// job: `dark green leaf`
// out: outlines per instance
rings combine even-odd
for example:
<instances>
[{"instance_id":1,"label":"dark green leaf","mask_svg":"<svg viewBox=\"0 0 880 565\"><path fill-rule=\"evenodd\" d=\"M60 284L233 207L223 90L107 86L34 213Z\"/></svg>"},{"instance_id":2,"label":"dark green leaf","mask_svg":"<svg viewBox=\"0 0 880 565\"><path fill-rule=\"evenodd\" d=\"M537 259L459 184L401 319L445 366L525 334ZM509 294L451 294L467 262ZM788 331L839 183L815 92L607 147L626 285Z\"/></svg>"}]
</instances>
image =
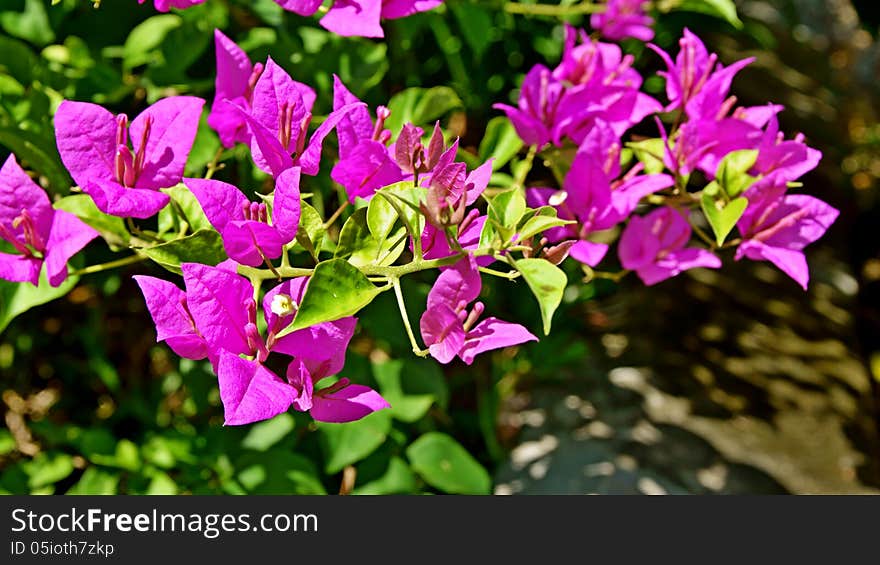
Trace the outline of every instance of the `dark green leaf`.
<instances>
[{"instance_id":1,"label":"dark green leaf","mask_svg":"<svg viewBox=\"0 0 880 565\"><path fill-rule=\"evenodd\" d=\"M322 446L326 457L325 466L326 472L331 474L339 472L346 466L365 458L384 442L391 427L391 416L387 409L372 413L359 421L343 424L319 423L318 428L321 434Z\"/></svg>"}]
</instances>

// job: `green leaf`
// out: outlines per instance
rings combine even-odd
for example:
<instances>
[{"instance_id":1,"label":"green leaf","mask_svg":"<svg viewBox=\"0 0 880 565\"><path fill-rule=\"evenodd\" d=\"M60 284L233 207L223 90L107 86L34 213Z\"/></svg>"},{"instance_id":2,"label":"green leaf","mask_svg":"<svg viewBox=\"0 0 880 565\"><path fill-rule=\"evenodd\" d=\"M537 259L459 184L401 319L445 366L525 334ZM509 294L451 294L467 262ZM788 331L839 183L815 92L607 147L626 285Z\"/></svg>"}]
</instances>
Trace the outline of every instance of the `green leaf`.
<instances>
[{"instance_id":1,"label":"green leaf","mask_svg":"<svg viewBox=\"0 0 880 565\"><path fill-rule=\"evenodd\" d=\"M737 13L736 6L733 0L682 0L676 5L674 5L674 9L680 11L688 11L700 13L708 15L725 20L737 29L741 29L743 25L742 21L738 18Z\"/></svg>"},{"instance_id":2,"label":"green leaf","mask_svg":"<svg viewBox=\"0 0 880 565\"><path fill-rule=\"evenodd\" d=\"M43 136L35 132L23 130L18 128L0 128L0 143L16 154L20 164L23 162L28 166L46 177L54 193L67 194L70 188L70 178L61 163L53 138Z\"/></svg>"},{"instance_id":3,"label":"green leaf","mask_svg":"<svg viewBox=\"0 0 880 565\"><path fill-rule=\"evenodd\" d=\"M406 454L414 470L430 485L446 493L479 495L477 494L490 494L491 482L489 474L465 449L450 436L437 432L430 432L421 436L407 448Z\"/></svg>"},{"instance_id":4,"label":"green leaf","mask_svg":"<svg viewBox=\"0 0 880 565\"><path fill-rule=\"evenodd\" d=\"M20 13L7 10L0 14L0 25L9 34L42 46L52 42L55 37L44 4L41 0L25 0L24 10Z\"/></svg>"},{"instance_id":5,"label":"green leaf","mask_svg":"<svg viewBox=\"0 0 880 565\"><path fill-rule=\"evenodd\" d=\"M563 271L545 259L531 258L516 261L515 265L522 275L538 301L543 322L543 329L546 336L550 333L552 318L555 311L561 302L567 282L567 277Z\"/></svg>"},{"instance_id":6,"label":"green leaf","mask_svg":"<svg viewBox=\"0 0 880 565\"><path fill-rule=\"evenodd\" d=\"M556 210L548 206L540 208L538 213L537 213L524 222L521 227L517 230L519 241L523 241L549 229L575 223L574 221L562 220L556 216Z\"/></svg>"},{"instance_id":7,"label":"green leaf","mask_svg":"<svg viewBox=\"0 0 880 565\"><path fill-rule=\"evenodd\" d=\"M25 464L25 470L28 475L28 487L33 490L53 484L67 477L74 469L72 458L69 454L61 453L49 454L44 452L39 454L32 460Z\"/></svg>"},{"instance_id":8,"label":"green leaf","mask_svg":"<svg viewBox=\"0 0 880 565\"><path fill-rule=\"evenodd\" d=\"M350 216L341 229L335 253L336 258L346 259L355 266L364 266L374 263L379 251L379 244L367 225L367 208L360 208Z\"/></svg>"},{"instance_id":9,"label":"green leaf","mask_svg":"<svg viewBox=\"0 0 880 565\"><path fill-rule=\"evenodd\" d=\"M485 134L479 146L479 156L482 162L494 157L493 170L497 171L506 164L517 154L524 144L511 123L506 117L500 116L490 120L487 125Z\"/></svg>"},{"instance_id":10,"label":"green leaf","mask_svg":"<svg viewBox=\"0 0 880 565\"><path fill-rule=\"evenodd\" d=\"M518 224L521 219L527 210L526 201L521 190L516 188L499 193L489 202L488 213L489 220L494 223L500 234L505 241L509 240Z\"/></svg>"},{"instance_id":11,"label":"green leaf","mask_svg":"<svg viewBox=\"0 0 880 565\"><path fill-rule=\"evenodd\" d=\"M701 207L716 237L716 242L718 246L722 245L727 237L743 214L748 205L748 200L743 197L739 197L725 204L723 200L717 200L708 192L704 191L701 196Z\"/></svg>"},{"instance_id":12,"label":"green leaf","mask_svg":"<svg viewBox=\"0 0 880 565\"><path fill-rule=\"evenodd\" d=\"M443 116L451 110L463 107L463 103L457 94L451 88L444 86L440 86L427 89L416 87L406 89L396 94L390 100L388 106L392 113L386 122L386 127L394 133L398 132L406 122L411 122L416 125L427 125Z\"/></svg>"},{"instance_id":13,"label":"green leaf","mask_svg":"<svg viewBox=\"0 0 880 565\"><path fill-rule=\"evenodd\" d=\"M116 494L120 476L94 467L88 467L79 480L66 494L85 495L109 495Z\"/></svg>"},{"instance_id":14,"label":"green leaf","mask_svg":"<svg viewBox=\"0 0 880 565\"><path fill-rule=\"evenodd\" d=\"M136 444L129 440L125 439L120 439L116 445L114 454L108 455L96 453L88 458L94 463L106 466L116 467L132 471L136 471L140 469L141 465L140 453Z\"/></svg>"},{"instance_id":15,"label":"green leaf","mask_svg":"<svg viewBox=\"0 0 880 565\"><path fill-rule=\"evenodd\" d=\"M213 266L225 260L227 256L223 247L221 236L214 229L202 229L189 236L151 247L137 249L138 253L146 256L169 271L179 274L183 274L180 268L181 263L188 262L194 262Z\"/></svg>"},{"instance_id":16,"label":"green leaf","mask_svg":"<svg viewBox=\"0 0 880 565\"><path fill-rule=\"evenodd\" d=\"M174 14L162 14L148 18L136 26L129 34L122 48L123 65L127 70L153 61L158 55L154 51L160 48L164 40L169 33L183 24L182 18Z\"/></svg>"},{"instance_id":17,"label":"green leaf","mask_svg":"<svg viewBox=\"0 0 880 565\"><path fill-rule=\"evenodd\" d=\"M301 200L301 212L299 226L296 236L297 242L317 261L322 248L326 232L323 221L319 213L310 205Z\"/></svg>"},{"instance_id":18,"label":"green leaf","mask_svg":"<svg viewBox=\"0 0 880 565\"><path fill-rule=\"evenodd\" d=\"M292 324L277 335L277 339L291 332L324 322L332 321L355 314L362 308L371 302L382 290L374 285L355 267L343 259L337 258L318 264L308 283L301 304Z\"/></svg>"},{"instance_id":19,"label":"green leaf","mask_svg":"<svg viewBox=\"0 0 880 565\"><path fill-rule=\"evenodd\" d=\"M265 451L280 441L294 429L295 423L293 416L288 413L282 413L275 417L251 426L242 443L243 448L259 451Z\"/></svg>"},{"instance_id":20,"label":"green leaf","mask_svg":"<svg viewBox=\"0 0 880 565\"><path fill-rule=\"evenodd\" d=\"M739 195L751 186L757 179L747 173L755 165L758 155L758 150L741 150L732 152L726 155L719 165L716 174L717 181L731 198Z\"/></svg>"},{"instance_id":21,"label":"green leaf","mask_svg":"<svg viewBox=\"0 0 880 565\"><path fill-rule=\"evenodd\" d=\"M31 50L26 43L20 41L6 36L0 35L0 53L4 54L0 62L0 71L5 72L15 79L24 86L28 86L33 82L35 73L39 73L41 70L38 59Z\"/></svg>"},{"instance_id":22,"label":"green leaf","mask_svg":"<svg viewBox=\"0 0 880 565\"><path fill-rule=\"evenodd\" d=\"M214 228L204 213L200 204L194 195L185 184L181 183L172 187L161 189L161 191L169 195L173 203L169 206L164 207L159 213L158 221L160 233L165 233L174 229L174 203L178 206L183 214L183 218L177 218L187 222L190 231L210 230Z\"/></svg>"},{"instance_id":23,"label":"green leaf","mask_svg":"<svg viewBox=\"0 0 880 565\"><path fill-rule=\"evenodd\" d=\"M179 491L178 486L168 474L163 471L156 470L152 473L152 477L148 486L144 494L149 495L176 495Z\"/></svg>"},{"instance_id":24,"label":"green leaf","mask_svg":"<svg viewBox=\"0 0 880 565\"><path fill-rule=\"evenodd\" d=\"M325 466L325 471L330 474L334 474L340 471L346 466L365 458L384 442L391 428L391 416L387 409L373 413L355 422L341 424L318 422L318 429L321 435L321 443L326 457Z\"/></svg>"},{"instance_id":25,"label":"green leaf","mask_svg":"<svg viewBox=\"0 0 880 565\"><path fill-rule=\"evenodd\" d=\"M251 494L280 494L315 495L326 494L314 463L308 457L285 451L272 450L261 453L249 453L236 462L238 482Z\"/></svg>"},{"instance_id":26,"label":"green leaf","mask_svg":"<svg viewBox=\"0 0 880 565\"><path fill-rule=\"evenodd\" d=\"M417 491L416 477L405 461L398 457L392 457L384 474L378 478L355 488L351 493L357 495L377 495L400 494L411 494Z\"/></svg>"},{"instance_id":27,"label":"green leaf","mask_svg":"<svg viewBox=\"0 0 880 565\"><path fill-rule=\"evenodd\" d=\"M44 268L40 276L39 285L35 286L29 283L18 283L0 280L0 331L1 333L14 318L34 307L44 304L67 294L78 283L78 277L69 276L59 287L54 288L49 285Z\"/></svg>"},{"instance_id":28,"label":"green leaf","mask_svg":"<svg viewBox=\"0 0 880 565\"><path fill-rule=\"evenodd\" d=\"M122 218L105 214L99 210L90 196L83 194L74 194L60 199L53 204L54 208L66 211L73 214L99 232L111 249L116 250L128 247L131 238Z\"/></svg>"},{"instance_id":29,"label":"green leaf","mask_svg":"<svg viewBox=\"0 0 880 565\"><path fill-rule=\"evenodd\" d=\"M394 360L372 365L373 373L382 395L391 405L390 412L392 417L405 422L412 423L422 418L428 411L439 395L434 391L438 389L446 393L442 373L430 371L422 371L420 375L417 366L414 372L412 363L408 366L404 360ZM431 365L435 370L437 366Z\"/></svg>"},{"instance_id":30,"label":"green leaf","mask_svg":"<svg viewBox=\"0 0 880 565\"><path fill-rule=\"evenodd\" d=\"M421 234L424 226L424 217L418 207L426 195L426 189L422 187L414 187L411 181L403 181L380 189L370 201L367 210L367 221L371 231L378 241L387 238L394 226L394 219L402 215L402 221L412 234ZM381 238L379 234L384 234Z\"/></svg>"},{"instance_id":31,"label":"green leaf","mask_svg":"<svg viewBox=\"0 0 880 565\"><path fill-rule=\"evenodd\" d=\"M665 151L664 143L662 138L654 138L636 142L630 142L625 145L632 150L635 156L640 162L644 164L646 174L654 174L662 172L665 168L663 158Z\"/></svg>"}]
</instances>

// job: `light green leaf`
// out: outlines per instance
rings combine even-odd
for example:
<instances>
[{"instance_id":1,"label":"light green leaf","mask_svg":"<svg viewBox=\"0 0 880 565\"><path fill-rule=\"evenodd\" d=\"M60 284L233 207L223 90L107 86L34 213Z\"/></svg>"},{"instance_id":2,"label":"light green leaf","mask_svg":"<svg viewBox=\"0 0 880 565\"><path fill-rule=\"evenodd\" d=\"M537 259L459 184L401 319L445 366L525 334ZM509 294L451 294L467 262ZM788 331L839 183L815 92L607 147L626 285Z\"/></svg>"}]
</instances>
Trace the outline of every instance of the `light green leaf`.
<instances>
[{"instance_id":1,"label":"light green leaf","mask_svg":"<svg viewBox=\"0 0 880 565\"><path fill-rule=\"evenodd\" d=\"M513 231L517 226L527 209L525 198L521 190L515 188L498 194L489 202L488 213L489 220L495 224L502 236L502 238L506 240L513 235Z\"/></svg>"},{"instance_id":2,"label":"light green leaf","mask_svg":"<svg viewBox=\"0 0 880 565\"><path fill-rule=\"evenodd\" d=\"M163 471L156 470L152 473L152 477L148 486L144 494L149 495L176 495L179 491L178 486L170 476Z\"/></svg>"},{"instance_id":3,"label":"light green leaf","mask_svg":"<svg viewBox=\"0 0 880 565\"><path fill-rule=\"evenodd\" d=\"M242 447L248 449L259 451L265 451L280 441L294 429L295 423L293 416L288 413L282 413L273 418L255 424L249 429L248 433L242 441Z\"/></svg>"},{"instance_id":4,"label":"light green leaf","mask_svg":"<svg viewBox=\"0 0 880 565\"><path fill-rule=\"evenodd\" d=\"M120 476L94 467L88 467L79 480L66 494L83 495L109 495L116 494Z\"/></svg>"},{"instance_id":5,"label":"light green leaf","mask_svg":"<svg viewBox=\"0 0 880 565\"><path fill-rule=\"evenodd\" d=\"M543 322L543 329L546 336L550 333L553 314L561 302L567 282L567 277L563 271L545 259L532 258L516 261L515 265L531 289L539 304Z\"/></svg>"},{"instance_id":6,"label":"light green leaf","mask_svg":"<svg viewBox=\"0 0 880 565\"><path fill-rule=\"evenodd\" d=\"M482 161L486 161L491 158L495 159L493 163L493 170L498 170L508 163L512 157L516 155L523 146L523 142L507 117L499 116L490 120L487 125L485 134L479 146L479 156Z\"/></svg>"},{"instance_id":7,"label":"light green leaf","mask_svg":"<svg viewBox=\"0 0 880 565\"><path fill-rule=\"evenodd\" d=\"M318 264L308 284L298 311L292 324L276 336L279 338L293 331L324 322L332 321L355 314L374 299L383 290L374 285L355 267L343 259L336 258Z\"/></svg>"},{"instance_id":8,"label":"light green leaf","mask_svg":"<svg viewBox=\"0 0 880 565\"><path fill-rule=\"evenodd\" d=\"M123 64L127 70L150 62L157 56L153 51L161 47L163 41L170 32L183 24L182 18L174 14L162 14L148 18L136 26L129 34L122 48Z\"/></svg>"},{"instance_id":9,"label":"light green leaf","mask_svg":"<svg viewBox=\"0 0 880 565\"><path fill-rule=\"evenodd\" d=\"M189 226L190 230L194 232L200 230L212 230L213 227L204 212L200 204L194 195L185 184L181 183L172 187L163 189L162 192L168 194L171 198L180 208L184 215L184 219ZM173 204L162 209L159 214L160 231L163 231L163 223L167 223L172 212L171 207Z\"/></svg>"},{"instance_id":10,"label":"light green leaf","mask_svg":"<svg viewBox=\"0 0 880 565\"><path fill-rule=\"evenodd\" d=\"M53 484L67 477L74 469L73 461L70 455L63 453L59 453L49 454L44 452L39 454L32 460L25 464L25 470L28 475L28 485L32 490Z\"/></svg>"},{"instance_id":11,"label":"light green leaf","mask_svg":"<svg viewBox=\"0 0 880 565\"><path fill-rule=\"evenodd\" d=\"M654 138L635 142L631 142L627 143L627 147L631 149L638 160L645 165L645 174L654 174L662 172L665 168L663 160L665 149L662 138Z\"/></svg>"},{"instance_id":12,"label":"light green leaf","mask_svg":"<svg viewBox=\"0 0 880 565\"><path fill-rule=\"evenodd\" d=\"M379 251L379 244L367 225L367 208L360 208L350 216L341 229L334 257L348 260L353 266L364 266L374 263Z\"/></svg>"},{"instance_id":13,"label":"light green leaf","mask_svg":"<svg viewBox=\"0 0 880 565\"><path fill-rule=\"evenodd\" d=\"M222 262L227 258L220 235L214 229L202 229L189 236L151 247L137 249L138 253L146 256L167 270L178 274L182 274L180 267L181 263L188 262L194 262L212 266Z\"/></svg>"},{"instance_id":14,"label":"light green leaf","mask_svg":"<svg viewBox=\"0 0 880 565\"><path fill-rule=\"evenodd\" d=\"M716 174L716 180L724 189L729 196L734 197L739 195L751 186L757 179L747 173L755 165L758 155L758 150L743 150L732 152L725 156L719 165Z\"/></svg>"},{"instance_id":15,"label":"light green leaf","mask_svg":"<svg viewBox=\"0 0 880 565\"><path fill-rule=\"evenodd\" d=\"M320 215L312 206L301 200L301 212L299 226L296 236L297 242L317 261L322 248L326 232L323 221Z\"/></svg>"},{"instance_id":16,"label":"light green leaf","mask_svg":"<svg viewBox=\"0 0 880 565\"><path fill-rule=\"evenodd\" d=\"M549 229L575 223L576 222L564 220L556 217L556 210L551 207L541 207L544 208L549 208L553 214L537 213L524 222L521 227L517 230L519 241L523 241Z\"/></svg>"},{"instance_id":17,"label":"light green leaf","mask_svg":"<svg viewBox=\"0 0 880 565\"><path fill-rule=\"evenodd\" d=\"M100 211L94 203L90 196L83 194L76 194L62 198L53 204L54 208L66 211L73 214L99 232L111 249L116 250L128 247L130 236L122 218L108 215Z\"/></svg>"},{"instance_id":18,"label":"light green leaf","mask_svg":"<svg viewBox=\"0 0 880 565\"><path fill-rule=\"evenodd\" d=\"M428 484L446 493L459 494L490 494L491 480L487 471L458 443L450 436L437 432L430 432L421 436L407 448L406 454L413 468Z\"/></svg>"},{"instance_id":19,"label":"light green leaf","mask_svg":"<svg viewBox=\"0 0 880 565\"><path fill-rule=\"evenodd\" d=\"M674 5L674 9L678 11L688 11L706 14L715 17L725 20L737 29L741 29L743 25L742 21L738 18L737 13L736 6L733 0L682 0L676 5Z\"/></svg>"},{"instance_id":20,"label":"light green leaf","mask_svg":"<svg viewBox=\"0 0 880 565\"><path fill-rule=\"evenodd\" d=\"M701 207L716 237L716 242L718 246L722 245L727 237L743 214L748 205L748 200L743 197L739 197L727 203L722 200L717 200L709 193L704 191L701 197Z\"/></svg>"},{"instance_id":21,"label":"light green leaf","mask_svg":"<svg viewBox=\"0 0 880 565\"><path fill-rule=\"evenodd\" d=\"M387 409L373 413L355 422L339 424L318 422L318 429L321 435L321 444L326 457L325 466L325 471L330 474L338 473L346 466L365 458L384 442L391 427L391 416Z\"/></svg>"},{"instance_id":22,"label":"light green leaf","mask_svg":"<svg viewBox=\"0 0 880 565\"><path fill-rule=\"evenodd\" d=\"M29 283L18 283L0 280L0 332L2 332L13 319L31 308L44 304L67 294L78 283L78 277L68 277L58 288L54 288L49 285L44 268L40 274L39 286L35 286Z\"/></svg>"}]
</instances>

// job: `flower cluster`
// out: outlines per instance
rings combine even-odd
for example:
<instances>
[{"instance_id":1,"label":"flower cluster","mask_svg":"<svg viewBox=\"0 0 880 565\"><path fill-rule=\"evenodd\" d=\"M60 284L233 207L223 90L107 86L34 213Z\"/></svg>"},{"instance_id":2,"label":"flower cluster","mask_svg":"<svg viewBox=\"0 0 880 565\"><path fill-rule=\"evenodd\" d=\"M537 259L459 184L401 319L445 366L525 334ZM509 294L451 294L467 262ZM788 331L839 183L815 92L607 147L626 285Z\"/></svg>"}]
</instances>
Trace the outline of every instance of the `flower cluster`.
<instances>
[{"instance_id":1,"label":"flower cluster","mask_svg":"<svg viewBox=\"0 0 880 565\"><path fill-rule=\"evenodd\" d=\"M342 36L384 37L384 32L381 26L381 19L397 19L433 9L442 4L444 0L335 0L319 22L325 29ZM324 0L274 0L274 2L286 10L302 16L311 16L318 12L324 4ZM154 6L158 11L166 12L173 8L184 9L204 2L206 0L154 0ZM138 0L141 5L147 0Z\"/></svg>"},{"instance_id":2,"label":"flower cluster","mask_svg":"<svg viewBox=\"0 0 880 565\"><path fill-rule=\"evenodd\" d=\"M805 145L802 134L787 140L779 130L777 116L782 106L741 107L729 92L735 75L753 60L745 59L724 67L692 32L686 29L675 59L657 46L649 45L665 62L667 105L637 91L643 80L617 45L591 41L586 34L569 28L562 62L552 71L538 64L528 73L522 85L518 107L496 105L508 115L522 140L539 150L551 144L575 143L577 151L560 190L536 187L528 190L530 204L555 206L560 216L575 222L546 232L547 241L567 245L572 257L589 267L595 267L608 252L607 231L625 222L648 195L665 206L628 222L619 240L618 257L624 269L633 271L649 286L694 267L719 268L722 261L712 252L735 245L735 259L769 260L805 289L810 278L802 248L821 237L836 219L838 210L811 196L786 194L790 186L819 163L822 153ZM676 123L669 132L656 115L660 138L628 144L622 139L627 130L650 114L674 114ZM712 250L686 246L701 221L691 209L700 207L717 240L697 231ZM702 173L709 183L696 191L689 185L695 171ZM639 160L624 171L624 149ZM725 242L735 225L741 237ZM610 5L606 17L617 14Z\"/></svg>"},{"instance_id":3,"label":"flower cluster","mask_svg":"<svg viewBox=\"0 0 880 565\"><path fill-rule=\"evenodd\" d=\"M810 274L802 250L824 234L839 212L819 199L787 191L822 158L800 135L788 140L778 129L779 106L741 107L730 93L733 78L750 60L724 65L687 29L674 58L655 45L648 46L665 61L666 105L641 91L642 77L618 45L595 40L569 26L561 62L553 70L538 64L524 78L517 106L499 105L530 149L526 168L538 151L558 174L559 186L526 186L528 168L507 190L493 183L493 160L468 168L456 139L447 140L438 122L430 133L410 122L395 132L386 127L391 111L383 105L372 110L334 76L333 110L312 130L316 92L270 59L255 63L230 39L216 30L216 89L207 120L225 148L246 145L255 166L270 176L275 190L252 201L239 187L214 178L183 178L206 101L193 96L171 96L155 102L133 120L92 103L63 101L55 114L56 141L61 159L77 185L101 213L132 220L185 212L169 194L183 190L203 222L193 238L208 233L227 258L216 265L183 258L168 268L183 276L184 288L152 276L135 276L161 340L181 357L209 360L217 376L227 425L240 425L269 418L293 408L324 422L351 422L390 405L377 391L342 377L346 351L357 327L356 313L382 291L394 289L413 351L446 364L457 358L470 365L480 353L538 340L526 327L487 315L480 298L484 273L525 280L540 302L545 333L568 280L558 265L569 255L589 274L608 256L616 235L619 264L650 286L695 267L720 268L722 250L735 247L734 259L769 260L806 289ZM56 208L11 155L0 171L0 235L15 253L0 253L0 278L39 285L44 264L47 284L58 287L67 276L67 261L100 233L72 214ZM321 22L335 31L381 36L379 21L433 8L439 0L336 0ZM300 185L326 162L324 142L335 130L338 149L330 172L350 213L329 258L317 240L340 215L322 220ZM613 1L590 21L607 38L652 38L643 1ZM418 346L401 292L400 276L431 269L439 270L418 325L425 350ZM146 258L150 246L186 245L187 223L178 234L150 233L132 247ZM656 139L625 142L627 132L653 114L659 131ZM307 15L317 12L320 0L277 1L288 10ZM155 1L157 9L183 8L199 1ZM557 157L562 146L577 147L570 164ZM275 286L264 293L262 283L270 279ZM509 272L488 268L497 261Z\"/></svg>"}]
</instances>

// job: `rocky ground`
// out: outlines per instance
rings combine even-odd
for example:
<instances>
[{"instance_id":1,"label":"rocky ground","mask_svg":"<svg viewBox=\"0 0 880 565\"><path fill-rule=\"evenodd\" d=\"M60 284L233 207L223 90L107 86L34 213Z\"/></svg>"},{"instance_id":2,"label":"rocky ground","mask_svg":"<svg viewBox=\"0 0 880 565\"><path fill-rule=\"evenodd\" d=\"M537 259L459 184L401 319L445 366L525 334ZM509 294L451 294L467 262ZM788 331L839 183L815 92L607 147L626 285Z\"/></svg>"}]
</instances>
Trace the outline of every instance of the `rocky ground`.
<instances>
[{"instance_id":1,"label":"rocky ground","mask_svg":"<svg viewBox=\"0 0 880 565\"><path fill-rule=\"evenodd\" d=\"M589 352L581 371L563 379L523 381L502 415L501 425L518 428L511 455L496 475L496 494L577 493L880 493L877 421L868 372L857 354L851 311L857 288L855 279L829 257L823 257L808 294L765 264L735 265L721 273L701 271L646 289L632 279L613 297L589 302L583 316L592 321L585 335Z\"/></svg>"}]
</instances>

